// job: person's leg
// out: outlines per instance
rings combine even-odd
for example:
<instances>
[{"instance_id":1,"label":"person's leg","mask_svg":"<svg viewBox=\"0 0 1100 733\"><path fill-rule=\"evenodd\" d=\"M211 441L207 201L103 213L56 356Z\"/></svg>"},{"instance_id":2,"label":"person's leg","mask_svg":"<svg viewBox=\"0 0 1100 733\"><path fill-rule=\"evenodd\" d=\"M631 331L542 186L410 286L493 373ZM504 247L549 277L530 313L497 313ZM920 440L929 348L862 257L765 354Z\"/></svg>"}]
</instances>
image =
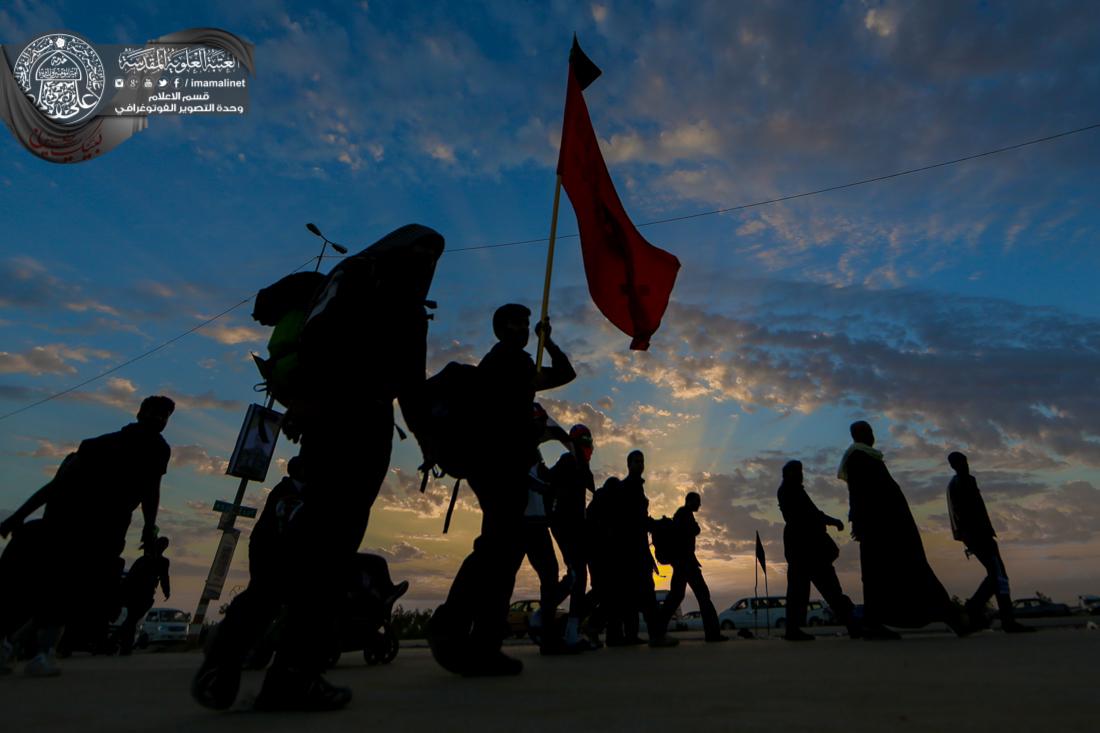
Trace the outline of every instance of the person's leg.
<instances>
[{"instance_id":1,"label":"person's leg","mask_svg":"<svg viewBox=\"0 0 1100 733\"><path fill-rule=\"evenodd\" d=\"M655 589L652 572L648 557L645 557L646 564L639 568L637 577L635 611L631 614L636 636L639 609L646 623L649 645L654 647L673 646L678 644L677 640L667 635L667 627L664 614L656 600Z\"/></svg>"},{"instance_id":2,"label":"person's leg","mask_svg":"<svg viewBox=\"0 0 1100 733\"><path fill-rule=\"evenodd\" d=\"M807 570L802 563L788 561L787 584L786 624L788 630L799 629L805 625L809 594L810 578Z\"/></svg>"},{"instance_id":3,"label":"person's leg","mask_svg":"<svg viewBox=\"0 0 1100 733\"><path fill-rule=\"evenodd\" d=\"M266 633L282 607L283 594L280 590L281 580L276 576L258 575L254 573L247 588L236 596L228 606L222 620L209 634L204 649L204 660L192 681L192 696L203 706L218 710L228 709L235 701L239 688L242 666L248 654Z\"/></svg>"},{"instance_id":4,"label":"person's leg","mask_svg":"<svg viewBox=\"0 0 1100 733\"><path fill-rule=\"evenodd\" d=\"M979 612L984 616L986 605L990 599L998 595L1003 586L1004 595L1008 596L1008 580L1005 575L995 541L992 540L988 543L977 544L968 548L984 567L986 575L972 596L966 603L967 610L972 613Z\"/></svg>"},{"instance_id":5,"label":"person's leg","mask_svg":"<svg viewBox=\"0 0 1100 733\"><path fill-rule=\"evenodd\" d=\"M700 608L700 612L704 626L705 638L710 641L716 641L725 639L720 630L717 612L712 601L711 596L700 567L694 566L685 578L694 595Z\"/></svg>"},{"instance_id":6,"label":"person's leg","mask_svg":"<svg viewBox=\"0 0 1100 733\"><path fill-rule=\"evenodd\" d=\"M675 565L673 571L668 594L660 607L659 624L662 634L666 631L672 616L685 598L689 572L687 566ZM655 632L651 628L650 634L652 637Z\"/></svg>"},{"instance_id":7,"label":"person's leg","mask_svg":"<svg viewBox=\"0 0 1100 733\"><path fill-rule=\"evenodd\" d=\"M977 622L986 620L985 607L990 597L996 597L1002 630L1009 632L1034 631L1034 627L1024 626L1016 621L1010 593L1009 581L997 542L992 539L987 543L970 550L983 565L987 574L975 595L965 604L973 626L984 625Z\"/></svg>"},{"instance_id":8,"label":"person's leg","mask_svg":"<svg viewBox=\"0 0 1100 733\"><path fill-rule=\"evenodd\" d=\"M540 588L540 614L539 635L544 631L553 636L555 613L559 601L558 586L558 562L554 551L549 528L525 519L523 529L525 553L539 580Z\"/></svg>"},{"instance_id":9,"label":"person's leg","mask_svg":"<svg viewBox=\"0 0 1100 733\"><path fill-rule=\"evenodd\" d=\"M119 654L124 656L131 654L135 639L137 625L146 615L155 603L155 597L132 597L127 598L126 605L126 617L116 633L116 642L118 646Z\"/></svg>"},{"instance_id":10,"label":"person's leg","mask_svg":"<svg viewBox=\"0 0 1100 733\"><path fill-rule=\"evenodd\" d=\"M586 603L587 571L587 561L584 550L583 526L579 525L572 527L561 525L554 528L554 535L562 552L564 560L572 576L572 581L569 591L570 602L565 632L565 640L568 645L575 646L581 643L580 634L580 625L585 613Z\"/></svg>"},{"instance_id":11,"label":"person's leg","mask_svg":"<svg viewBox=\"0 0 1100 733\"><path fill-rule=\"evenodd\" d=\"M822 563L812 569L810 579L821 594L823 599L832 611L837 621L843 625L851 627L853 621L854 605L850 598L844 594L834 567L832 563Z\"/></svg>"},{"instance_id":12,"label":"person's leg","mask_svg":"<svg viewBox=\"0 0 1100 733\"><path fill-rule=\"evenodd\" d=\"M446 601L433 616L429 632L429 641L435 660L451 672L470 675L519 673L523 666L500 653L515 576L524 556L523 515L525 496L515 488L524 484L522 475L490 474L470 478L469 482L483 512L481 532L452 582Z\"/></svg>"},{"instance_id":13,"label":"person's leg","mask_svg":"<svg viewBox=\"0 0 1100 733\"><path fill-rule=\"evenodd\" d=\"M307 488L303 505L296 515L288 540L292 561L287 569L287 627L255 705L262 709L330 709L345 706L351 697L350 689L333 687L322 676L329 656L338 644L335 612L344 596L348 577L354 571L355 556L369 521L370 510L388 471L393 431L392 404L350 410L345 407L318 420L314 429L303 434L301 456L305 465Z\"/></svg>"}]
</instances>

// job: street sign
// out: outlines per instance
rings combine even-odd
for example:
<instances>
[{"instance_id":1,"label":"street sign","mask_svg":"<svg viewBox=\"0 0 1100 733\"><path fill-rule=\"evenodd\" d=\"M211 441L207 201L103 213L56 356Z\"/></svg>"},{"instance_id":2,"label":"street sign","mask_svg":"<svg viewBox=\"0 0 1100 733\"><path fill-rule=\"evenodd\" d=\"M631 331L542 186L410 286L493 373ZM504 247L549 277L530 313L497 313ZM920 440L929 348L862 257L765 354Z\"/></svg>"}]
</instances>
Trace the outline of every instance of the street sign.
<instances>
[{"instance_id":1,"label":"street sign","mask_svg":"<svg viewBox=\"0 0 1100 733\"><path fill-rule=\"evenodd\" d=\"M220 597L240 534L240 530L231 529L224 532L217 548L214 560L203 591L202 596L215 601Z\"/></svg>"},{"instance_id":2,"label":"street sign","mask_svg":"<svg viewBox=\"0 0 1100 733\"><path fill-rule=\"evenodd\" d=\"M231 512L233 507L232 503L224 500L216 500L213 506L213 511L221 513ZM250 507L242 505L237 510L237 515L246 518L255 518L258 510L254 507Z\"/></svg>"}]
</instances>

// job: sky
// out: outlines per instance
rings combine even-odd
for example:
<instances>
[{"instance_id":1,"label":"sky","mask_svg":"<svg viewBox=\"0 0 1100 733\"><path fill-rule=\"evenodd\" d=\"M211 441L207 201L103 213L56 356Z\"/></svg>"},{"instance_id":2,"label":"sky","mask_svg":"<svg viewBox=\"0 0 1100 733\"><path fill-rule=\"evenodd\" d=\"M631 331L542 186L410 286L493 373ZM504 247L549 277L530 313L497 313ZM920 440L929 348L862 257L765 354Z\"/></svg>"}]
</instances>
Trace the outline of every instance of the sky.
<instances>
[{"instance_id":1,"label":"sky","mask_svg":"<svg viewBox=\"0 0 1100 733\"><path fill-rule=\"evenodd\" d=\"M539 305L546 243L462 250L548 236L571 34L605 73L584 93L605 159L628 212L637 224L724 209L920 167L1100 123L1100 6L1089 2L668 2L304 3L275 0L176 3L13 0L0 5L0 42L17 47L45 31L67 29L99 44L134 44L190 27L222 27L256 44L249 113L242 118L158 118L120 147L90 162L59 167L34 158L8 134L0 134L0 415L71 387L187 332L305 263L319 251L307 221L356 251L409 221L437 228L447 242L431 292L440 305L430 332L430 371L452 360L474 362L492 346L491 312L505 301ZM540 399L558 422L592 427L596 481L624 473L627 451L645 450L652 515L672 514L689 490L701 491L699 555L719 609L753 592L753 533L765 542L771 593L784 592L782 524L775 497L783 462L802 459L811 495L827 513L847 518L847 491L835 475L852 420L867 419L914 511L933 567L950 592L967 598L984 573L951 538L944 500L950 450L966 451L989 507L1017 598L1041 591L1066 602L1100 590L1100 303L1096 297L1100 129L856 188L642 228L643 234L683 263L672 301L648 352L634 352L589 300L576 237L560 239L550 297L555 338L570 355L580 378ZM258 377L248 353L263 353L268 335L243 306L148 356L47 403L0 420L0 517L17 508L82 440L130 422L143 395L165 393L179 406L164 434L173 450L158 523L172 541L173 606L193 611L218 539L213 501L232 498L237 482L223 472ZM406 605L427 608L440 601L477 531L479 515L470 493L461 498L451 532L440 534L450 484L438 481L420 495L415 444L395 441L393 459L362 547L388 558L394 578L412 581ZM846 591L859 600L858 547L844 534L837 566ZM258 506L296 447L284 441L267 482L250 486L244 503ZM525 564L514 597L536 597L537 579ZM225 595L247 583L242 544ZM576 233L573 211L563 198L559 234ZM138 518L126 554L136 557Z\"/></svg>"}]
</instances>

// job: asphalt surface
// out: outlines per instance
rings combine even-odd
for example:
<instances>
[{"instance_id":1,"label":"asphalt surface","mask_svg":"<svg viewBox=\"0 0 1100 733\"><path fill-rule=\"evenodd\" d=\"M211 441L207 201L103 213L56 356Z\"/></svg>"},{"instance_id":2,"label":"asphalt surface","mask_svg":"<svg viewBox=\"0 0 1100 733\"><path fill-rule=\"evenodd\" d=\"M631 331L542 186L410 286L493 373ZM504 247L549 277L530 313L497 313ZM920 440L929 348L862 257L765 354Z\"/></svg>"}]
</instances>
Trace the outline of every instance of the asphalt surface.
<instances>
[{"instance_id":1,"label":"asphalt surface","mask_svg":"<svg viewBox=\"0 0 1100 733\"><path fill-rule=\"evenodd\" d=\"M524 659L525 672L511 679L460 679L441 670L420 644L404 648L391 666L367 667L359 655L347 653L328 678L353 689L355 698L346 710L322 714L265 714L248 710L248 699L258 692L262 673L246 673L237 708L221 714L195 706L188 694L189 680L200 659L198 653L144 653L128 658L77 656L63 661L64 675L51 679L27 679L20 670L0 679L0 720L5 731L236 731L330 730L397 731L648 731L652 730L823 731L1100 731L1100 630L1049 628L1034 634L1011 636L989 630L961 640L939 632L910 634L898 642L867 642L826 635L804 644L766 638L705 645L697 633L681 633L682 645L672 649L606 649L576 657L540 657L532 645L509 645L508 652Z\"/></svg>"}]
</instances>

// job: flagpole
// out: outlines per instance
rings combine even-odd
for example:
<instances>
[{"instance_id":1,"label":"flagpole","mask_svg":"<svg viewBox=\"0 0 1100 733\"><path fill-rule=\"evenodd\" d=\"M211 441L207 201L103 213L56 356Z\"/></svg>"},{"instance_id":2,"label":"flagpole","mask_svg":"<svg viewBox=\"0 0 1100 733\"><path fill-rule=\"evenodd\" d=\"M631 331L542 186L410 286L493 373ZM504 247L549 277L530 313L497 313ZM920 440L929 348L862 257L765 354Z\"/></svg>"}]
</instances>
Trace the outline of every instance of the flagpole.
<instances>
[{"instance_id":1,"label":"flagpole","mask_svg":"<svg viewBox=\"0 0 1100 733\"><path fill-rule=\"evenodd\" d=\"M771 626L770 623L770 594L768 588L768 583L766 570L766 566L764 569L765 587L765 597L767 600L768 605L766 607L766 622L768 629L768 637L770 637Z\"/></svg>"},{"instance_id":2,"label":"flagpole","mask_svg":"<svg viewBox=\"0 0 1100 733\"><path fill-rule=\"evenodd\" d=\"M754 632L758 630L758 623L757 619L758 607L758 597L759 563L758 558L754 557L754 596L753 600Z\"/></svg>"},{"instance_id":3,"label":"flagpole","mask_svg":"<svg viewBox=\"0 0 1100 733\"><path fill-rule=\"evenodd\" d=\"M548 317L549 298L556 238L556 232L562 183L561 175L557 174L552 211L552 219L551 223L543 292L539 322L545 324ZM545 343L545 331L540 329L536 360L536 371L541 371Z\"/></svg>"}]
</instances>

